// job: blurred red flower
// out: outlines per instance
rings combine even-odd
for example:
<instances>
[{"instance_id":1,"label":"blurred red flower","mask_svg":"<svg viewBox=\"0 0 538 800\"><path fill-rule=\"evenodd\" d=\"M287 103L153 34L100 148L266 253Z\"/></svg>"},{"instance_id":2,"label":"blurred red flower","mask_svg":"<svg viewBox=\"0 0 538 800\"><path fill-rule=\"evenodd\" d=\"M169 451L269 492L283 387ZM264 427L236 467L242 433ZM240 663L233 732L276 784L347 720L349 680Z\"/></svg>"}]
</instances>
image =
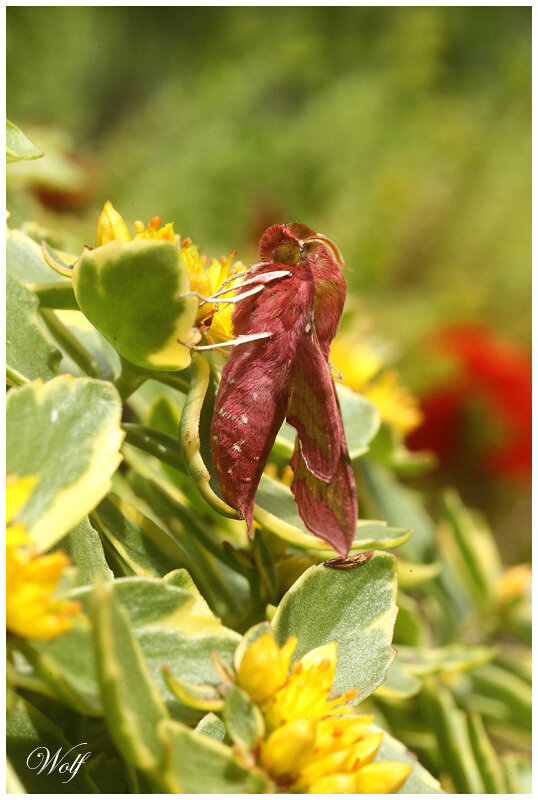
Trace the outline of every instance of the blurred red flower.
<instances>
[{"instance_id":1,"label":"blurred red flower","mask_svg":"<svg viewBox=\"0 0 538 800\"><path fill-rule=\"evenodd\" d=\"M411 450L429 449L436 452L442 465L449 466L466 446L464 434L466 418L472 408L478 408L486 431L495 435L495 442L482 448L478 456L482 467L488 472L503 477L526 477L530 475L532 459L531 441L532 421L531 359L529 354L517 345L497 337L485 326L474 322L444 329L434 335L433 342L438 351L454 359L455 372L451 380L422 397L421 408L424 415L424 423L408 437L407 443Z\"/></svg>"}]
</instances>

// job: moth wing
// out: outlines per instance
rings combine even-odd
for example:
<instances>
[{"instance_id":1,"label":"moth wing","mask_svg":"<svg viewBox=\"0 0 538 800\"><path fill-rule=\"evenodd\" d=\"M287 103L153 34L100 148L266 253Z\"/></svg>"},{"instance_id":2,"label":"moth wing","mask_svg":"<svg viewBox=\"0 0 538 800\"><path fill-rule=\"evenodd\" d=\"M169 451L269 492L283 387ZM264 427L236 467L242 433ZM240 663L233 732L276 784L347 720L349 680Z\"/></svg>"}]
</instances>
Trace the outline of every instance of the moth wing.
<instances>
[{"instance_id":1,"label":"moth wing","mask_svg":"<svg viewBox=\"0 0 538 800\"><path fill-rule=\"evenodd\" d=\"M333 381L328 364L323 355L313 329L303 336L298 344L287 411L287 422L296 429L302 455L309 471L319 479L326 482L330 481L336 471L340 458L342 447L345 442L343 426Z\"/></svg>"},{"instance_id":2,"label":"moth wing","mask_svg":"<svg viewBox=\"0 0 538 800\"><path fill-rule=\"evenodd\" d=\"M327 543L343 556L347 556L354 538L358 513L357 495L355 481L347 447L344 440L335 472L329 483L321 480L309 471L298 445L291 463L294 470L294 477L291 487L301 518L310 532Z\"/></svg>"},{"instance_id":3,"label":"moth wing","mask_svg":"<svg viewBox=\"0 0 538 800\"><path fill-rule=\"evenodd\" d=\"M276 356L278 352L274 342L267 340L260 340L243 345L231 354L224 367L216 400L211 432L212 453L221 492L225 500L241 512L251 531L255 495L264 467L277 434L285 418L287 394L286 388L278 378L287 367L284 363L280 364Z\"/></svg>"}]
</instances>

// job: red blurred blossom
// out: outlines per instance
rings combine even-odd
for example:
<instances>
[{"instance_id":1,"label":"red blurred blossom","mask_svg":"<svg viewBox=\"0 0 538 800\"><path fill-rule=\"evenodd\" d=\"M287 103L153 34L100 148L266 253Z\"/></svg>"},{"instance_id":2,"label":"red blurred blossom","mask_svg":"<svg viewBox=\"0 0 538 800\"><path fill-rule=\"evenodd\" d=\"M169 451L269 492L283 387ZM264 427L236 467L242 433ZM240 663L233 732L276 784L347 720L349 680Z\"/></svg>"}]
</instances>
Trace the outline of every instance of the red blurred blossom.
<instances>
[{"instance_id":1,"label":"red blurred blossom","mask_svg":"<svg viewBox=\"0 0 538 800\"><path fill-rule=\"evenodd\" d=\"M462 448L465 420L471 404L480 408L484 418L484 424L498 431L498 441L482 450L480 457L481 466L488 472L503 477L525 477L530 475L532 462L531 439L532 426L531 359L529 354L515 344L496 337L484 324L468 323L443 329L434 335L433 344L438 350L454 359L456 370L451 379L422 398L421 407L424 414L424 423L406 440L411 450L430 449L437 453L442 465L448 466Z\"/></svg>"}]
</instances>

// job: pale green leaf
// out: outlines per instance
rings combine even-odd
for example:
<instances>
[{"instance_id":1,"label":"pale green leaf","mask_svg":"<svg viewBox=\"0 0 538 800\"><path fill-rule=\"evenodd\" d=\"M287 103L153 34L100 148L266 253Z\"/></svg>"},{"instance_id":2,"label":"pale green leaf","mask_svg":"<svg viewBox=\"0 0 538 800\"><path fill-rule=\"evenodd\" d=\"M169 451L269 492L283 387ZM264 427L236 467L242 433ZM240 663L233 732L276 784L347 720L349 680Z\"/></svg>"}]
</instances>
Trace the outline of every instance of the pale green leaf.
<instances>
[{"instance_id":1,"label":"pale green leaf","mask_svg":"<svg viewBox=\"0 0 538 800\"><path fill-rule=\"evenodd\" d=\"M7 376L13 383L20 385L37 378L48 380L58 375L61 354L43 327L38 316L38 300L31 290L15 277L8 272L6 286L6 364Z\"/></svg>"},{"instance_id":2,"label":"pale green leaf","mask_svg":"<svg viewBox=\"0 0 538 800\"><path fill-rule=\"evenodd\" d=\"M419 764L414 754L410 752L406 746L386 732L375 726L371 726L370 730L373 732L383 732L383 738L374 762L391 761L398 761L413 764L413 770L400 790L399 794L443 793L439 782Z\"/></svg>"},{"instance_id":3,"label":"pale green leaf","mask_svg":"<svg viewBox=\"0 0 538 800\"><path fill-rule=\"evenodd\" d=\"M254 519L264 528L295 546L329 555L334 555L333 549L310 533L305 526L301 519L291 491L287 486L269 476L264 474L261 479L256 497L256 504L254 508ZM370 549L385 549L399 546L409 538L411 532L403 528L392 528L387 526L385 522L374 520L359 520L356 527L355 538L350 548L351 552Z\"/></svg>"},{"instance_id":4,"label":"pale green leaf","mask_svg":"<svg viewBox=\"0 0 538 800\"><path fill-rule=\"evenodd\" d=\"M123 436L120 426L121 403L115 388L108 383L88 378L77 378L67 375L58 377L44 384L40 380L9 392L7 404L7 472L21 477L35 476L37 481L28 500L17 516L18 520L24 523L40 551L47 550L83 519L103 497L110 487L110 480L121 459L119 449Z\"/></svg>"},{"instance_id":5,"label":"pale green leaf","mask_svg":"<svg viewBox=\"0 0 538 800\"><path fill-rule=\"evenodd\" d=\"M167 753L167 761L163 779L167 793L225 794L244 793L263 793L268 790L267 781L261 774L247 770L239 764L232 750L214 739L193 731L180 723L172 720L166 720L159 725L159 731Z\"/></svg>"},{"instance_id":6,"label":"pale green leaf","mask_svg":"<svg viewBox=\"0 0 538 800\"><path fill-rule=\"evenodd\" d=\"M181 370L190 364L190 350L181 342L192 343L193 337L192 331L198 305L196 298L185 295L191 290L188 269L178 246L171 242L141 239L129 242L114 241L92 250L84 252L73 269L73 286L79 307L91 323L97 328L122 356L138 367L165 370Z\"/></svg>"},{"instance_id":7,"label":"pale green leaf","mask_svg":"<svg viewBox=\"0 0 538 800\"><path fill-rule=\"evenodd\" d=\"M272 621L277 641L281 646L290 635L297 635L298 643L293 658L297 659L313 648L332 642L337 642L337 666L333 691L340 693L355 687L359 689L358 703L363 700L381 684L395 655L391 642L396 615L396 566L394 556L375 552L369 559L352 569L340 570L328 568L322 565L308 569L283 598Z\"/></svg>"},{"instance_id":8,"label":"pale green leaf","mask_svg":"<svg viewBox=\"0 0 538 800\"><path fill-rule=\"evenodd\" d=\"M31 160L42 157L44 155L43 151L32 142L28 138L18 127L8 120L6 120L6 155L8 164L22 159L27 160Z\"/></svg>"},{"instance_id":9,"label":"pale green leaf","mask_svg":"<svg viewBox=\"0 0 538 800\"><path fill-rule=\"evenodd\" d=\"M43 769L30 769L27 762L31 753L38 748L47 747L53 757L59 748L64 755L73 746L73 757L79 754L83 755L89 750L85 743L81 744L78 739L68 741L63 731L54 723L28 702L19 698L15 706L8 715L6 725L6 733L7 755L19 779L23 781L25 789L29 793L56 795L61 792L68 792L76 794L97 793L97 788L87 773L86 764L82 765L72 780L66 781L72 776L68 773L59 774L58 770ZM36 752L32 763L37 767L42 765Z\"/></svg>"},{"instance_id":10,"label":"pale green leaf","mask_svg":"<svg viewBox=\"0 0 538 800\"><path fill-rule=\"evenodd\" d=\"M163 757L161 742L157 734L157 724L169 716L166 707L153 680L133 632L128 614L117 601L111 584L99 583L92 592L90 610L96 658L96 666L105 718L110 735L123 757L141 771L156 773Z\"/></svg>"}]
</instances>

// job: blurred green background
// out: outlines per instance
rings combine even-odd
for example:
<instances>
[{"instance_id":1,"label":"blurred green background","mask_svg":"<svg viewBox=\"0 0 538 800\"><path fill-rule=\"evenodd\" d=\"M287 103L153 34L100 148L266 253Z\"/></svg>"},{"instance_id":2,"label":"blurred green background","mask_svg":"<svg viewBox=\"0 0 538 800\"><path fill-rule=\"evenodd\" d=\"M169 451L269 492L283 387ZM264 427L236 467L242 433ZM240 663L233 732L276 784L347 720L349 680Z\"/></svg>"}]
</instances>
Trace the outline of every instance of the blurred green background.
<instances>
[{"instance_id":1,"label":"blurred green background","mask_svg":"<svg viewBox=\"0 0 538 800\"><path fill-rule=\"evenodd\" d=\"M73 150L89 161L95 181L86 214L92 234L96 212L107 197L128 218L173 220L182 236L191 236L204 252L220 253L235 248L244 259L255 258L255 243L261 229L271 222L298 219L334 238L350 266L349 283L367 300L381 330L403 340L447 319L481 317L493 322L497 331L524 342L530 338L530 8L179 8L25 7L8 9L8 115L23 128L37 122L54 123L73 136Z\"/></svg>"},{"instance_id":2,"label":"blurred green background","mask_svg":"<svg viewBox=\"0 0 538 800\"><path fill-rule=\"evenodd\" d=\"M29 218L64 232L76 252L82 242L93 243L96 218L107 197L129 222L160 216L211 256L237 249L243 261L255 261L257 239L268 224L298 219L336 241L350 267L347 327L394 343L405 381L417 391L430 384L436 368L419 347L430 332L448 323L481 320L495 333L526 348L530 346L531 158L531 11L529 7L300 8L14 7L7 9L8 116L48 153L46 158L8 168L12 225Z\"/></svg>"}]
</instances>

